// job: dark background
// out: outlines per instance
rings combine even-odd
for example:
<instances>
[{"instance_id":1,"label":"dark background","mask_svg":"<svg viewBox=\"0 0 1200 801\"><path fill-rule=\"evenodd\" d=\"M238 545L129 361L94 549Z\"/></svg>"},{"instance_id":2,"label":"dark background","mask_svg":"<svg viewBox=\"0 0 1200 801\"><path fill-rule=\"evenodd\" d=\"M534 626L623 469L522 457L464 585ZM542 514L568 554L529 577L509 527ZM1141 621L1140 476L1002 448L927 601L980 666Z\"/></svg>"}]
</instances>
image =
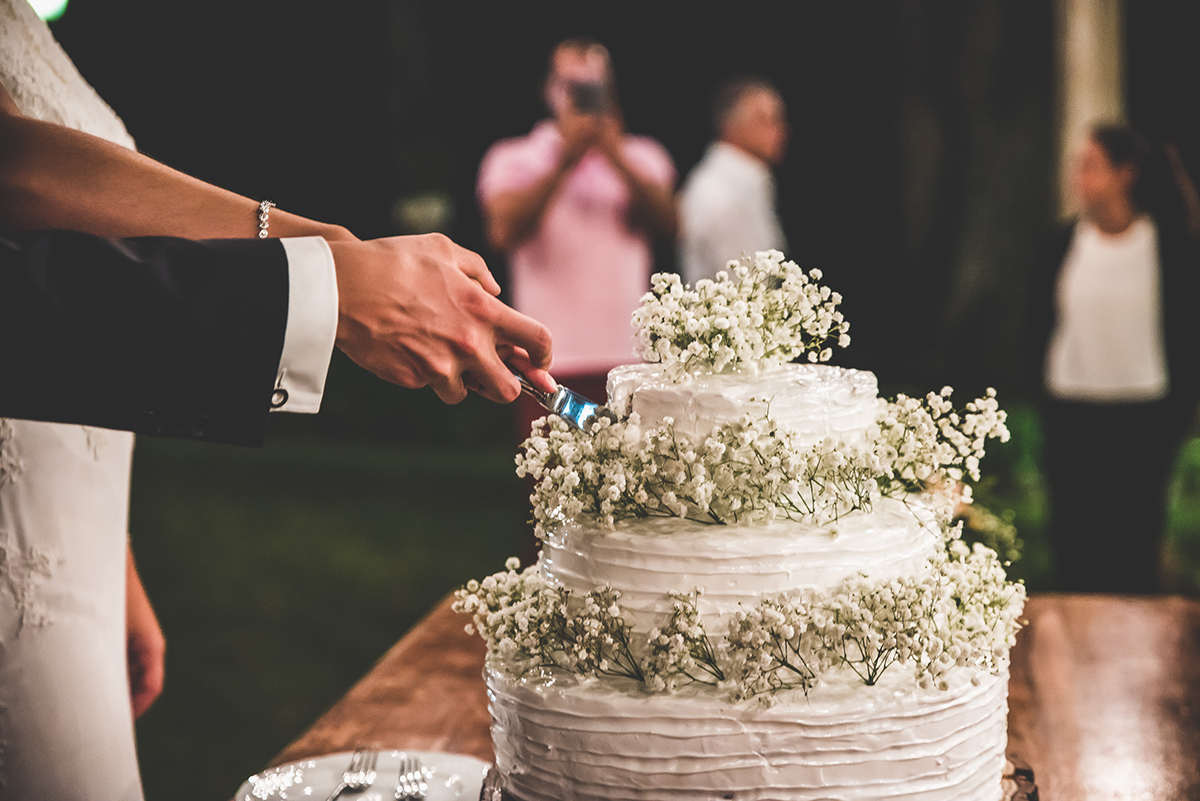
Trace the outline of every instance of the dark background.
<instances>
[{"instance_id":1,"label":"dark background","mask_svg":"<svg viewBox=\"0 0 1200 801\"><path fill-rule=\"evenodd\" d=\"M713 85L730 74L754 71L775 80L788 104L793 131L788 160L778 174L780 209L794 260L824 270L828 283L843 293L855 340L842 362L875 370L888 386L948 382L973 388L986 382L1021 391L1019 351L1025 281L1037 240L1054 219L1053 4L1046 2L742 3L703 11L681 4L341 0L329 3L222 0L191 4L136 0L75 0L53 30L83 72L123 118L145 152L178 168L254 198L270 198L290 211L347 225L362 238L405 233L392 218L395 200L431 192L449 197L454 212L445 230L463 245L483 252L502 279L505 265L483 240L472 186L481 154L497 138L524 134L542 113L538 89L550 45L568 35L589 34L611 47L628 128L661 139L676 160L681 176L699 159L708 138L707 104ZM1178 3L1142 0L1127 5L1128 91L1131 116L1151 134L1175 138L1190 165L1200 153L1200 113L1192 102L1200 74L1200 60ZM670 246L660 246L659 270L674 266Z\"/></svg>"},{"instance_id":2,"label":"dark background","mask_svg":"<svg viewBox=\"0 0 1200 801\"><path fill-rule=\"evenodd\" d=\"M538 90L551 44L567 36L590 34L610 46L628 128L664 142L683 176L707 145L707 99L717 80L735 73L758 72L776 81L789 107L793 139L777 185L791 256L843 293L854 340L841 362L878 372L886 394L955 385L960 396L994 384L1013 415L1014 440L984 467L1003 476L995 496L1013 508L1029 554L1016 569L1037 589L1052 588L1044 550L1035 547L1042 507L1037 428L1020 359L1025 289L1038 239L1056 222L1052 3L1014 0L858 2L627 3L471 2L460 0L340 0L336 2L73 0L53 31L81 71L124 120L143 151L185 172L297 213L347 226L362 238L405 233L392 211L397 201L429 194L446 199L454 210L444 232L485 255L503 282L504 261L484 245L473 186L481 155L498 138L524 134L542 114ZM336 354L320 416L274 415L269 447L261 451L143 439L136 454L131 530L144 575L170 642L167 692L138 728L148 798L223 798L299 733L432 603L455 585L494 570L520 546L524 513L520 487L511 474L512 426L506 409L473 398L450 410L428 393L383 385ZM1200 159L1200 59L1183 4L1157 0L1127 2L1127 97L1132 119L1151 135L1173 137L1194 174ZM1200 566L1200 517L1186 530L1195 532L1191 564ZM1200 498L1199 450L1186 485ZM658 267L673 268L670 245L663 245Z\"/></svg>"}]
</instances>

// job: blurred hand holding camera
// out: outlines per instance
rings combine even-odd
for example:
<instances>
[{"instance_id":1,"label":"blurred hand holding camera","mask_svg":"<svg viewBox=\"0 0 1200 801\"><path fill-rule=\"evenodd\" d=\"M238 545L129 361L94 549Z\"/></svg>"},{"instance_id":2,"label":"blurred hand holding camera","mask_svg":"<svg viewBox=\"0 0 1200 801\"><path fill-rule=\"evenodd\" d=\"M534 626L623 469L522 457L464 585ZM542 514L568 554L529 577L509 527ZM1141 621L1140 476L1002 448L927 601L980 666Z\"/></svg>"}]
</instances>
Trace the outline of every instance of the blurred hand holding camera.
<instances>
[{"instance_id":1,"label":"blurred hand holding camera","mask_svg":"<svg viewBox=\"0 0 1200 801\"><path fill-rule=\"evenodd\" d=\"M559 164L559 169L563 174L571 169L600 141L604 118L594 113L580 113L573 110L568 110L558 118L558 126L563 141Z\"/></svg>"}]
</instances>

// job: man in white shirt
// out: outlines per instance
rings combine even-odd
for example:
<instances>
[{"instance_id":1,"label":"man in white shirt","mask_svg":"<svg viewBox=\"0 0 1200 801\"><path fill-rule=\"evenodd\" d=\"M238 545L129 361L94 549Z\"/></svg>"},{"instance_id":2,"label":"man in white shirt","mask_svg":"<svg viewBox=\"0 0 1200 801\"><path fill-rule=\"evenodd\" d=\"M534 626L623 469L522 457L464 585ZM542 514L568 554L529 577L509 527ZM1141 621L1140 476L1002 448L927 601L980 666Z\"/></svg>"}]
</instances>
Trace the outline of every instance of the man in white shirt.
<instances>
[{"instance_id":1,"label":"man in white shirt","mask_svg":"<svg viewBox=\"0 0 1200 801\"><path fill-rule=\"evenodd\" d=\"M787 248L783 232L775 211L775 189L771 168L782 163L788 134L785 106L777 90L767 80L756 77L733 78L718 87L713 103L713 126L717 138L689 175L681 194L680 266L684 281L693 285L702 278L713 278L730 260L762 250Z\"/></svg>"}]
</instances>

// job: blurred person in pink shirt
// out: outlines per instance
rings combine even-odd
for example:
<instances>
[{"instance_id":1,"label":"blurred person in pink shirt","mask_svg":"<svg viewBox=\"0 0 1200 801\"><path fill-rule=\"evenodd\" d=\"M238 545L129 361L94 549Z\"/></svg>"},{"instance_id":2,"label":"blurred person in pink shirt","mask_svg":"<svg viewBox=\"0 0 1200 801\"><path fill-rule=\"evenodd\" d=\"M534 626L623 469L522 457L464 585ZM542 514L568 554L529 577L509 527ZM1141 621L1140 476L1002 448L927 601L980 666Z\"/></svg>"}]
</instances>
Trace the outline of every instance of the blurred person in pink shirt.
<instances>
[{"instance_id":1,"label":"blurred person in pink shirt","mask_svg":"<svg viewBox=\"0 0 1200 801\"><path fill-rule=\"evenodd\" d=\"M673 189L677 172L666 149L654 139L625 134L609 53L604 46L590 39L572 39L559 43L551 53L543 92L551 118L537 123L528 135L500 141L490 148L481 164L477 188L490 243L509 257L513 307L544 322L555 339L555 375L564 384L596 401L605 401L605 376L611 368L635 360L631 315L649 286L653 235L673 240L678 225ZM528 434L528 422L544 413L525 397L521 438Z\"/></svg>"}]
</instances>

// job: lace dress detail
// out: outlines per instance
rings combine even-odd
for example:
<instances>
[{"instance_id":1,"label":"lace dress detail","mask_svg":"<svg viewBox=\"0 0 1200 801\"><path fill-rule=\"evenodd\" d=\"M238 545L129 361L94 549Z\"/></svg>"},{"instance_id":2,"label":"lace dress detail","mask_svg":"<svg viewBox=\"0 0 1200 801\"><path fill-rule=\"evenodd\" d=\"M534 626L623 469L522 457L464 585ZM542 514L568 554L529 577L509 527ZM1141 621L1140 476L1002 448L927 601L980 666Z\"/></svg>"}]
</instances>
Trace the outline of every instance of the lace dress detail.
<instances>
[{"instance_id":1,"label":"lace dress detail","mask_svg":"<svg viewBox=\"0 0 1200 801\"><path fill-rule=\"evenodd\" d=\"M12 422L0 417L0 489L15 480L22 470L23 465L15 450L14 433Z\"/></svg>"},{"instance_id":2,"label":"lace dress detail","mask_svg":"<svg viewBox=\"0 0 1200 801\"><path fill-rule=\"evenodd\" d=\"M0 799L98 799L102 801L141 801L125 650L125 552L127 545L129 482L133 439L131 434L78 426L0 419ZM117 117L81 76L26 0L0 0L0 82L26 116L66 125L132 148L134 143Z\"/></svg>"},{"instance_id":3,"label":"lace dress detail","mask_svg":"<svg viewBox=\"0 0 1200 801\"><path fill-rule=\"evenodd\" d=\"M26 0L1 0L0 5L0 81L26 116L83 131L134 149L134 142L117 116L82 77L47 27Z\"/></svg>"}]
</instances>

